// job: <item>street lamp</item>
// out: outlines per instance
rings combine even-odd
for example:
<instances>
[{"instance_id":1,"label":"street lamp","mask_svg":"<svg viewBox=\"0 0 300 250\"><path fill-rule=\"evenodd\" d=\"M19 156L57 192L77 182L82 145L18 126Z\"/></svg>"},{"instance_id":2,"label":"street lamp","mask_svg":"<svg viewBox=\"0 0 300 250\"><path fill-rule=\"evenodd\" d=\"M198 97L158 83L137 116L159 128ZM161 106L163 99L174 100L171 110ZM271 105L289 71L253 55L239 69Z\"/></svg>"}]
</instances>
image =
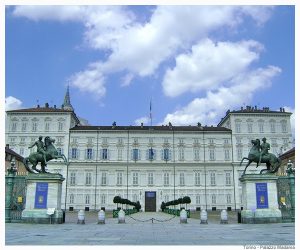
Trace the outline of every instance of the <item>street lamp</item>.
<instances>
[{"instance_id":1,"label":"street lamp","mask_svg":"<svg viewBox=\"0 0 300 250\"><path fill-rule=\"evenodd\" d=\"M289 160L287 165L287 169L286 172L288 175L289 182L290 186L290 190L291 204L292 220L295 221L295 170L294 165L291 160Z\"/></svg>"},{"instance_id":2,"label":"street lamp","mask_svg":"<svg viewBox=\"0 0 300 250\"><path fill-rule=\"evenodd\" d=\"M11 209L12 195L13 191L15 174L17 171L15 157L12 157L10 164L11 165L9 169L8 170L8 174L5 179L6 180L6 184L5 201L5 222L11 222Z\"/></svg>"}]
</instances>

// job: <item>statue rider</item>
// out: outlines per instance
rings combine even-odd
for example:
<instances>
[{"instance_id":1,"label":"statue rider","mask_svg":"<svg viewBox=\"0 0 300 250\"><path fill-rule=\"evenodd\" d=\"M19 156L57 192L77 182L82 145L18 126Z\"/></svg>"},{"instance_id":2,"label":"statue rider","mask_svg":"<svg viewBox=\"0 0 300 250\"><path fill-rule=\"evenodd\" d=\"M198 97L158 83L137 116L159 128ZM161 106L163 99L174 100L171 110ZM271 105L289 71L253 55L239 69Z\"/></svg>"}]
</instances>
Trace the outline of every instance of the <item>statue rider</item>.
<instances>
[{"instance_id":1,"label":"statue rider","mask_svg":"<svg viewBox=\"0 0 300 250\"><path fill-rule=\"evenodd\" d=\"M267 155L269 150L270 150L270 144L266 142L266 138L264 137L262 140L263 142L260 146L261 149L260 156L259 160L258 165L260 165L262 157L265 155Z\"/></svg>"},{"instance_id":2,"label":"statue rider","mask_svg":"<svg viewBox=\"0 0 300 250\"><path fill-rule=\"evenodd\" d=\"M43 137L41 136L39 136L39 140L35 142L30 146L27 148L33 148L31 147L37 146L37 152L41 154L44 159L45 165L46 163L46 155L44 142L42 141Z\"/></svg>"}]
</instances>

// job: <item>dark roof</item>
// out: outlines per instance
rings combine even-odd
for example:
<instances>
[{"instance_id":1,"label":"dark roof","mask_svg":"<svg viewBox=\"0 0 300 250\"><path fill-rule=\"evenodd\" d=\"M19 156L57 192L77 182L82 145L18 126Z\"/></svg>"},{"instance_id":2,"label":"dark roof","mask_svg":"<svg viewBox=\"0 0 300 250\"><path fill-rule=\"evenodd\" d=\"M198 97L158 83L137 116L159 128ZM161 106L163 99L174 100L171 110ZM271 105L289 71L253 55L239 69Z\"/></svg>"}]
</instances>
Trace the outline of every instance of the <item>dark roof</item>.
<instances>
[{"instance_id":1,"label":"dark roof","mask_svg":"<svg viewBox=\"0 0 300 250\"><path fill-rule=\"evenodd\" d=\"M293 147L293 148L285 152L279 156L281 160L285 159L295 156L295 147Z\"/></svg>"},{"instance_id":2,"label":"dark roof","mask_svg":"<svg viewBox=\"0 0 300 250\"><path fill-rule=\"evenodd\" d=\"M9 110L5 112L73 112L69 110L67 110L51 107L37 107L35 108L30 108L14 110Z\"/></svg>"},{"instance_id":3,"label":"dark roof","mask_svg":"<svg viewBox=\"0 0 300 250\"><path fill-rule=\"evenodd\" d=\"M260 109L256 107L246 106L246 108L241 107L241 109L239 110L227 110L225 117L221 118L221 120L218 124L217 126L220 126L225 119L231 114L264 114L268 113L277 114L290 115L293 113L289 112L286 112L284 108L280 108L280 111L273 111L268 108L270 107L264 107L261 109Z\"/></svg>"},{"instance_id":4,"label":"dark roof","mask_svg":"<svg viewBox=\"0 0 300 250\"><path fill-rule=\"evenodd\" d=\"M117 131L124 130L148 131L154 130L157 131L169 131L171 132L172 130L177 131L187 131L185 132L192 131L199 131L199 132L203 131L210 132L218 132L216 131L223 132L231 132L231 130L223 127L213 127L205 126L201 127L195 126L173 126L169 127L168 125L164 126L113 126L76 126L70 129L71 131L90 130L109 130L113 131L113 130Z\"/></svg>"},{"instance_id":5,"label":"dark roof","mask_svg":"<svg viewBox=\"0 0 300 250\"><path fill-rule=\"evenodd\" d=\"M5 153L11 155L15 156L16 160L21 161L23 161L24 158L20 155L18 154L7 146L5 148Z\"/></svg>"}]
</instances>

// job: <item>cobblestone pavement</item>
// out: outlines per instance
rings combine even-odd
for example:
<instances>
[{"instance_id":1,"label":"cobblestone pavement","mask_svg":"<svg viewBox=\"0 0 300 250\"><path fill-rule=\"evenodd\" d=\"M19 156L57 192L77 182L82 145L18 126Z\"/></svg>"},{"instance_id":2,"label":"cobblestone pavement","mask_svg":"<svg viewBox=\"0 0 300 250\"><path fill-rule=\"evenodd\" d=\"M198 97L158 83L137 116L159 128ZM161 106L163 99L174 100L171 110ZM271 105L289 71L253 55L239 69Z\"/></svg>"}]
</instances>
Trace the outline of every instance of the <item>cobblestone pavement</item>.
<instances>
[{"instance_id":1,"label":"cobblestone pavement","mask_svg":"<svg viewBox=\"0 0 300 250\"><path fill-rule=\"evenodd\" d=\"M106 218L105 224L97 224L97 217L96 213L92 216L86 216L86 225L77 224L77 218L74 213L66 216L66 223L62 224L35 224L13 223L6 223L5 228L5 244L8 245L275 245L279 246L295 244L295 223L263 224L239 224L235 223L223 224L216 220L209 220L207 224L200 224L199 219L188 219L188 224L180 224L179 218L165 213L148 213L141 212L126 217L126 224L118 224L117 218Z\"/></svg>"}]
</instances>

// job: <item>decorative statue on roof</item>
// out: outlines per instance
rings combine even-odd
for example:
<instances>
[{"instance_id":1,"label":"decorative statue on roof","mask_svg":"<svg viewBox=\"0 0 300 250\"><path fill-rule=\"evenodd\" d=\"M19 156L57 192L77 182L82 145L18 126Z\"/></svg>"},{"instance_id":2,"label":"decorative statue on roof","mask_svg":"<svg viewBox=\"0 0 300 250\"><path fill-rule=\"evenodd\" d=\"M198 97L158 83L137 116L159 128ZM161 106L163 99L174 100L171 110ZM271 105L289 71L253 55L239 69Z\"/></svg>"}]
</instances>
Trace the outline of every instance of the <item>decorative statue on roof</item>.
<instances>
[{"instance_id":1,"label":"decorative statue on roof","mask_svg":"<svg viewBox=\"0 0 300 250\"><path fill-rule=\"evenodd\" d=\"M53 144L56 141L48 136L45 137L44 142L42 141L43 137L39 135L39 140L33 143L29 148L31 148L35 146L37 146L37 152L35 152L31 153L28 157L24 158L23 162L25 166L26 169L31 173L48 173L45 168L47 164L47 162L53 159L63 159L66 164L67 160L64 154L59 154ZM39 162L41 166L40 170L36 168L36 167ZM32 164L32 168L28 167L30 162Z\"/></svg>"},{"instance_id":2,"label":"decorative statue on roof","mask_svg":"<svg viewBox=\"0 0 300 250\"><path fill-rule=\"evenodd\" d=\"M266 142L266 138L262 138L263 143L261 145L259 139L253 140L251 140L252 145L253 145L248 155L248 157L245 157L241 160L240 165L242 165L242 164L245 159L249 161L248 162L243 172L243 176L244 175L248 166L253 162L257 163L257 168L260 164L261 163L265 163L267 168L260 171L260 174L265 173L276 173L278 170L281 164L281 159L276 157L274 154L267 152L270 148L270 144Z\"/></svg>"}]
</instances>

